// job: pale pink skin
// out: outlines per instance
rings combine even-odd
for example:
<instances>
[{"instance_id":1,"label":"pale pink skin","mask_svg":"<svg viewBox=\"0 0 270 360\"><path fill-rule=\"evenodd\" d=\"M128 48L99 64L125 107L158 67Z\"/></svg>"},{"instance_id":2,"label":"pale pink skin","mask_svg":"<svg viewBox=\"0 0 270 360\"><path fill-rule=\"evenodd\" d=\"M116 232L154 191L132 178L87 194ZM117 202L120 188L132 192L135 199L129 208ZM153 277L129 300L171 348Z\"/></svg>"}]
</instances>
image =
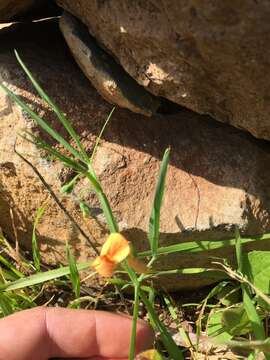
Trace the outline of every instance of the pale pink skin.
<instances>
[{"instance_id":1,"label":"pale pink skin","mask_svg":"<svg viewBox=\"0 0 270 360\"><path fill-rule=\"evenodd\" d=\"M109 360L122 359L128 359L131 328L131 318L126 316L102 311L76 310L57 308L51 308L39 307L33 309L22 311L10 316L4 318L0 320L0 360L46 360L52 358L59 358L97 360L105 359ZM154 336L148 325L144 321L139 321L137 325L137 353L153 347Z\"/></svg>"}]
</instances>

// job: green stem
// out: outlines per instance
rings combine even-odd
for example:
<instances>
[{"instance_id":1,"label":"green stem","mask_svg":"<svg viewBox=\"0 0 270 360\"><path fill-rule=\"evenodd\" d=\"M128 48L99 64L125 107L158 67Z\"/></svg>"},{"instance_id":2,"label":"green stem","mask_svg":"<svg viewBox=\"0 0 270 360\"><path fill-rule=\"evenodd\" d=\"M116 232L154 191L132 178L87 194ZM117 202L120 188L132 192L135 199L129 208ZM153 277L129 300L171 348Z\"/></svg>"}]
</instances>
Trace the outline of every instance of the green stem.
<instances>
[{"instance_id":1,"label":"green stem","mask_svg":"<svg viewBox=\"0 0 270 360\"><path fill-rule=\"evenodd\" d=\"M91 165L89 165L89 171L85 174L92 185L93 188L98 197L105 217L111 233L118 232L119 232L119 230L118 226L114 217L108 200L102 189L101 185L99 182Z\"/></svg>"},{"instance_id":2,"label":"green stem","mask_svg":"<svg viewBox=\"0 0 270 360\"><path fill-rule=\"evenodd\" d=\"M135 299L134 308L135 316L133 319L132 331L131 348L129 360L134 359L135 346L136 326L138 314L136 315L139 298L141 298L145 305L149 314L151 322L154 325L155 329L159 331L163 342L171 358L175 360L180 360L184 359L182 353L177 346L168 332L166 328L160 321L147 297L140 287L140 279L138 279L135 272L130 267L126 260L123 265L124 268L128 274L133 284L135 291ZM89 172L86 174L99 198L105 217L108 223L110 232L118 232L118 226L114 218L110 205L106 196L103 192L100 184L90 164L89 166Z\"/></svg>"},{"instance_id":3,"label":"green stem","mask_svg":"<svg viewBox=\"0 0 270 360\"><path fill-rule=\"evenodd\" d=\"M153 256L147 265L147 267L149 267L150 268L157 258L156 254L155 256Z\"/></svg>"},{"instance_id":4,"label":"green stem","mask_svg":"<svg viewBox=\"0 0 270 360\"><path fill-rule=\"evenodd\" d=\"M149 315L151 325L153 325L154 330L159 332L163 343L169 354L171 359L176 360L184 360L182 353L179 349L163 324L159 319L154 309L144 292L140 287L140 281L137 277L134 271L131 269L126 261L124 265L124 268L128 274L133 284L134 288L138 290L139 296L142 300L146 308Z\"/></svg>"},{"instance_id":5,"label":"green stem","mask_svg":"<svg viewBox=\"0 0 270 360\"><path fill-rule=\"evenodd\" d=\"M175 343L171 336L167 331L166 327L163 324L159 319L155 311L144 292L139 289L139 295L143 302L146 307L147 310L152 324L154 324L156 330L160 332L160 336L165 347L168 352L171 359L176 360L184 360L183 354Z\"/></svg>"},{"instance_id":6,"label":"green stem","mask_svg":"<svg viewBox=\"0 0 270 360\"><path fill-rule=\"evenodd\" d=\"M131 336L130 345L129 360L134 360L135 356L136 346L136 334L138 317L139 307L139 291L140 285L136 285L134 288L134 307L133 311L132 328L132 332Z\"/></svg>"},{"instance_id":7,"label":"green stem","mask_svg":"<svg viewBox=\"0 0 270 360\"><path fill-rule=\"evenodd\" d=\"M97 194L102 207L103 211L105 217L111 233L119 232L119 229L117 224L115 220L110 206L108 200L106 196L103 192L98 192Z\"/></svg>"}]
</instances>

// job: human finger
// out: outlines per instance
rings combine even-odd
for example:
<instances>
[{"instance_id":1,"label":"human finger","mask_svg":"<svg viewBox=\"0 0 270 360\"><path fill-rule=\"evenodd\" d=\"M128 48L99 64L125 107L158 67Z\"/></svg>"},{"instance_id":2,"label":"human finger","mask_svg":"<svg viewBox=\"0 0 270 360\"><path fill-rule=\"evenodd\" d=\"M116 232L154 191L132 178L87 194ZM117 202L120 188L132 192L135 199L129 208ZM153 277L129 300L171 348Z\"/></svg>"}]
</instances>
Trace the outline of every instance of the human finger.
<instances>
[{"instance_id":1,"label":"human finger","mask_svg":"<svg viewBox=\"0 0 270 360\"><path fill-rule=\"evenodd\" d=\"M115 358L127 358L128 356L131 331L131 320L130 318L107 312L97 311L62 309L64 308L50 308L41 307L33 309L26 310L7 317L0 321L0 353L3 359L16 360L46 360L51 357L88 358L94 357ZM149 327L145 322L139 321L137 329L137 344L136 351L139 352L152 346L153 340L153 334Z\"/></svg>"}]
</instances>

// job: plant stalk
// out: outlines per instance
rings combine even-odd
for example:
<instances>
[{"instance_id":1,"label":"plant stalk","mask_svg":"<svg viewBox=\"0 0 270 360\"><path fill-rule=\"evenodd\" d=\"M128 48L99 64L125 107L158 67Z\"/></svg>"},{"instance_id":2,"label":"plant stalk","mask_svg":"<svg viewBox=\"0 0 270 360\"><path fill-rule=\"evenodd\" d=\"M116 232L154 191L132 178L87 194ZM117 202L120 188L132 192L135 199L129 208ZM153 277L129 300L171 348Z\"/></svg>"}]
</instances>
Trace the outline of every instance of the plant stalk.
<instances>
[{"instance_id":1,"label":"plant stalk","mask_svg":"<svg viewBox=\"0 0 270 360\"><path fill-rule=\"evenodd\" d=\"M136 351L136 334L138 317L139 307L139 294L140 284L139 284L134 287L134 306L133 310L132 327L132 332L130 341L130 345L129 360L133 360L135 359Z\"/></svg>"}]
</instances>

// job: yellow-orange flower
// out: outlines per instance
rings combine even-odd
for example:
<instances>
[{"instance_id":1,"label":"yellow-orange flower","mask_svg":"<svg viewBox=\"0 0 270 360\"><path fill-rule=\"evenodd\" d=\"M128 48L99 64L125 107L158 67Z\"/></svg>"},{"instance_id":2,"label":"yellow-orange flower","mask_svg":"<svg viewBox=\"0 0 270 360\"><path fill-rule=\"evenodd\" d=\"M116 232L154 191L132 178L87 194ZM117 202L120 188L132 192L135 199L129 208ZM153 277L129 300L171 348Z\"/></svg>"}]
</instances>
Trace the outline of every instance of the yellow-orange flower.
<instances>
[{"instance_id":1,"label":"yellow-orange flower","mask_svg":"<svg viewBox=\"0 0 270 360\"><path fill-rule=\"evenodd\" d=\"M100 255L96 259L92 264L92 267L102 276L107 277L111 277L117 265L127 258L130 253L130 247L128 241L119 233L113 233L109 235L109 236L102 247Z\"/></svg>"},{"instance_id":2,"label":"yellow-orange flower","mask_svg":"<svg viewBox=\"0 0 270 360\"><path fill-rule=\"evenodd\" d=\"M119 264L127 258L130 266L136 271L140 273L144 273L148 270L145 264L144 264L132 256L130 247L129 243L124 236L119 233L111 233L108 237L102 247L100 255L95 260L92 264L92 267L102 276L107 277L111 277L117 266Z\"/></svg>"}]
</instances>

